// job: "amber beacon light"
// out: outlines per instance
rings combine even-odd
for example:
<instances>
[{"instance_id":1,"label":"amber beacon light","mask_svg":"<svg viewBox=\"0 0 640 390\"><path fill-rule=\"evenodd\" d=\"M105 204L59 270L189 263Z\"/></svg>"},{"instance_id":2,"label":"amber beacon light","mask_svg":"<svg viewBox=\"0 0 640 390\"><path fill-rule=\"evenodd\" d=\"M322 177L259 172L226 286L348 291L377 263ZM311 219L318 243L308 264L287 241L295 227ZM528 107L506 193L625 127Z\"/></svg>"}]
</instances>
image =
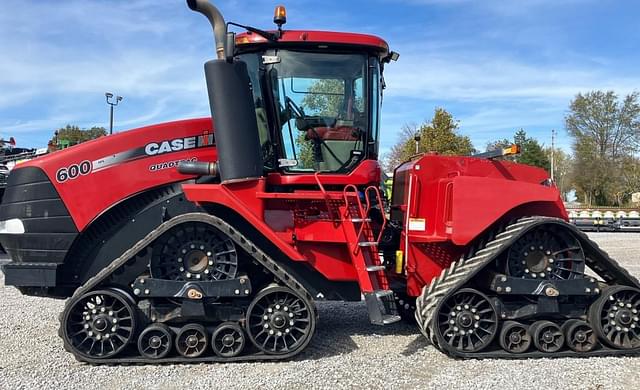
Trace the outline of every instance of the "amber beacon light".
<instances>
[{"instance_id":1,"label":"amber beacon light","mask_svg":"<svg viewBox=\"0 0 640 390\"><path fill-rule=\"evenodd\" d=\"M274 23L278 25L279 29L286 23L287 19L286 13L286 9L284 6L280 5L275 8L274 17Z\"/></svg>"}]
</instances>

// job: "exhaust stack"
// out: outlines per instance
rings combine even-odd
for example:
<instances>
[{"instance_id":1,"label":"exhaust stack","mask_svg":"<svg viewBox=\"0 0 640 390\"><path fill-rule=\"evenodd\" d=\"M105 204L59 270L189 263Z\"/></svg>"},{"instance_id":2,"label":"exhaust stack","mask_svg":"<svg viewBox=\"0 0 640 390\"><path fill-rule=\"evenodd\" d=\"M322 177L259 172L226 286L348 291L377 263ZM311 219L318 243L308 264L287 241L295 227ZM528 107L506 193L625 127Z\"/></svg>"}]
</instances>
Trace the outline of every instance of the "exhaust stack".
<instances>
[{"instance_id":1,"label":"exhaust stack","mask_svg":"<svg viewBox=\"0 0 640 390\"><path fill-rule=\"evenodd\" d=\"M207 0L187 0L187 4L190 9L196 12L203 14L209 21L212 27L214 35L215 47L218 59L225 59L225 42L227 30L226 23L222 15L218 9Z\"/></svg>"},{"instance_id":2,"label":"exhaust stack","mask_svg":"<svg viewBox=\"0 0 640 390\"><path fill-rule=\"evenodd\" d=\"M254 103L247 64L234 58L233 44L224 45L228 38L233 43L233 37L228 37L224 19L218 9L206 0L186 0L189 8L206 16L213 28L218 59L206 62L204 66L211 113L215 129L215 137L218 154L218 170L222 183L228 183L259 179L264 176L264 166ZM211 172L209 165L183 166L183 170L198 173Z\"/></svg>"}]
</instances>

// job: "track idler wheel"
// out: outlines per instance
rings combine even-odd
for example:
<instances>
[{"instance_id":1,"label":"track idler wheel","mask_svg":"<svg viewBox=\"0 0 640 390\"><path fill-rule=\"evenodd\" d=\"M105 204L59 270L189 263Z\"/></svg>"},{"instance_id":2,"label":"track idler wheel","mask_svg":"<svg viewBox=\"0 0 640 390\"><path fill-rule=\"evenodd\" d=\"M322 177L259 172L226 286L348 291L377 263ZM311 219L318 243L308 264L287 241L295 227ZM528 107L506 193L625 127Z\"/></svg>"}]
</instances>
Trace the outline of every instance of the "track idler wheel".
<instances>
[{"instance_id":1,"label":"track idler wheel","mask_svg":"<svg viewBox=\"0 0 640 390\"><path fill-rule=\"evenodd\" d=\"M166 357L173 347L173 340L172 331L165 324L152 324L142 331L138 339L138 350L141 355L147 358L154 359L158 359Z\"/></svg>"},{"instance_id":2,"label":"track idler wheel","mask_svg":"<svg viewBox=\"0 0 640 390\"><path fill-rule=\"evenodd\" d=\"M104 359L113 357L125 349L133 339L136 329L136 313L133 299L123 291L114 289L101 290L88 292L69 304L63 313L62 320L62 334L66 349L80 356L92 359Z\"/></svg>"},{"instance_id":3,"label":"track idler wheel","mask_svg":"<svg viewBox=\"0 0 640 390\"><path fill-rule=\"evenodd\" d=\"M211 342L214 353L218 356L228 358L240 355L244 348L245 344L245 338L243 329L237 324L233 322L226 322L221 324L215 329L211 338Z\"/></svg>"},{"instance_id":4,"label":"track idler wheel","mask_svg":"<svg viewBox=\"0 0 640 390\"><path fill-rule=\"evenodd\" d=\"M293 354L301 350L308 345L315 331L316 323L316 317L314 305L287 287L270 286L258 293L248 308L246 318L246 327L249 338L258 349L268 354L275 355Z\"/></svg>"},{"instance_id":5,"label":"track idler wheel","mask_svg":"<svg viewBox=\"0 0 640 390\"><path fill-rule=\"evenodd\" d=\"M634 288L623 286L613 286L603 290L600 297L593 303L589 310L589 321L592 325L598 337L611 347L619 349L632 349L640 347L640 290Z\"/></svg>"},{"instance_id":6,"label":"track idler wheel","mask_svg":"<svg viewBox=\"0 0 640 390\"><path fill-rule=\"evenodd\" d=\"M474 289L466 288L460 290L441 302L434 317L434 328L439 345L450 350L463 353L479 352L488 346L494 339L498 331L498 314L491 300L485 295Z\"/></svg>"},{"instance_id":7,"label":"track idler wheel","mask_svg":"<svg viewBox=\"0 0 640 390\"><path fill-rule=\"evenodd\" d=\"M195 358L201 356L206 351L208 344L208 335L204 326L197 324L187 324L180 329L177 334L175 343L177 352L182 356L189 358Z\"/></svg>"},{"instance_id":8,"label":"track idler wheel","mask_svg":"<svg viewBox=\"0 0 640 390\"><path fill-rule=\"evenodd\" d=\"M529 332L529 328L528 326L515 321L508 321L503 324L501 333L500 334L500 345L505 351L516 354L524 353L529 349L532 343L532 337Z\"/></svg>"},{"instance_id":9,"label":"track idler wheel","mask_svg":"<svg viewBox=\"0 0 640 390\"><path fill-rule=\"evenodd\" d=\"M567 346L573 351L582 353L589 352L595 348L597 344L597 337L590 324L584 321L573 319L574 320L569 320L562 326L562 330L565 337Z\"/></svg>"},{"instance_id":10,"label":"track idler wheel","mask_svg":"<svg viewBox=\"0 0 640 390\"><path fill-rule=\"evenodd\" d=\"M552 353L559 351L564 346L565 338L561 328L556 324L550 321L538 321L531 325L530 330L533 337L534 343L537 349L543 352Z\"/></svg>"}]
</instances>

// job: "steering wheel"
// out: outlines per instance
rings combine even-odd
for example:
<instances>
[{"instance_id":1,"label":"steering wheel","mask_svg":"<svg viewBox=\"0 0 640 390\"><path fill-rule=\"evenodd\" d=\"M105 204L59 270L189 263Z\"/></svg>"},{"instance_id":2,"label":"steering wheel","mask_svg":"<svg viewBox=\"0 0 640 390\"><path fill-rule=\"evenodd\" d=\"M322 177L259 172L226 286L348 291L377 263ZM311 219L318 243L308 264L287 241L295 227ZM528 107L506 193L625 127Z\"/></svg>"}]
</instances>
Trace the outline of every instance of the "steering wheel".
<instances>
[{"instance_id":1,"label":"steering wheel","mask_svg":"<svg viewBox=\"0 0 640 390\"><path fill-rule=\"evenodd\" d=\"M297 118L304 119L306 115L305 116L304 110L297 105L292 99L287 96L286 98L285 96L285 103L286 105Z\"/></svg>"}]
</instances>

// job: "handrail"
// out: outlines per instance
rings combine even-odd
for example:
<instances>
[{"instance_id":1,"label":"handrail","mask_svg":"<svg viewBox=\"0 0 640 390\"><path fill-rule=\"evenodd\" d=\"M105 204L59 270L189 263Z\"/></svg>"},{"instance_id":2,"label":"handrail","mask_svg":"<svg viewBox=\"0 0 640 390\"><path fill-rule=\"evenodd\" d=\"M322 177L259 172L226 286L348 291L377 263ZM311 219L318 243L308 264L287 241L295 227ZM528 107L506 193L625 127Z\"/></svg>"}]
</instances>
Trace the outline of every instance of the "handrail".
<instances>
[{"instance_id":1,"label":"handrail","mask_svg":"<svg viewBox=\"0 0 640 390\"><path fill-rule=\"evenodd\" d=\"M379 244L382 238L383 233L387 223L387 219L384 210L384 206L382 202L381 195L378 187L374 186L368 186L365 191L365 199L367 204L367 208L366 212L367 217L371 209L371 203L369 195L369 191L373 191L376 197L376 200L381 213L383 223L382 224L376 241Z\"/></svg>"}]
</instances>

